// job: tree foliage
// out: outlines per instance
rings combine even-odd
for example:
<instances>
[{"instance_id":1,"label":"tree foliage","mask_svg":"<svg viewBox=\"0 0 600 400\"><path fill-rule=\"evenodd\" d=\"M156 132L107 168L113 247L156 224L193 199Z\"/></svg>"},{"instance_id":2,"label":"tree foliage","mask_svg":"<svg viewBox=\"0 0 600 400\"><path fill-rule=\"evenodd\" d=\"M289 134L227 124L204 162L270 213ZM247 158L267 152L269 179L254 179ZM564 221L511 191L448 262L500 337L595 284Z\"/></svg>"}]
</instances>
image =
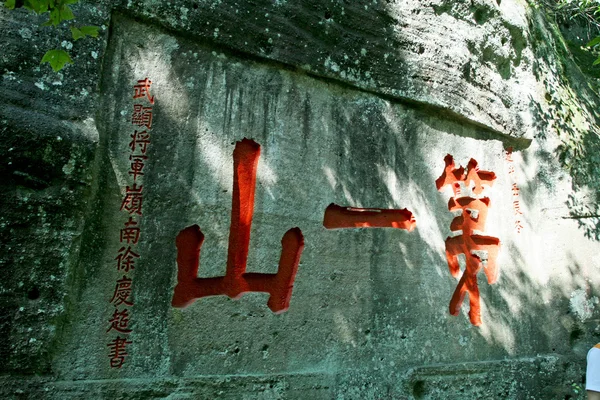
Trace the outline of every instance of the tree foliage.
<instances>
[{"instance_id":1,"label":"tree foliage","mask_svg":"<svg viewBox=\"0 0 600 400\"><path fill-rule=\"evenodd\" d=\"M80 0L6 0L3 5L10 10L22 7L29 10L38 15L48 15L48 20L41 25L57 28L63 22L75 20L75 16L70 6L78 3ZM65 65L73 63L70 55L67 51L58 48L49 50L45 53L41 60L41 64L48 63L55 72L61 70ZM75 41L88 37L98 37L98 26L82 26L78 27L71 24L70 28L72 39Z\"/></svg>"},{"instance_id":2,"label":"tree foliage","mask_svg":"<svg viewBox=\"0 0 600 400\"><path fill-rule=\"evenodd\" d=\"M540 0L544 5L553 11L557 19L563 22L574 22L583 26L587 26L587 47L598 53L600 49L600 2L597 0ZM594 66L600 64L600 53L593 63Z\"/></svg>"}]
</instances>

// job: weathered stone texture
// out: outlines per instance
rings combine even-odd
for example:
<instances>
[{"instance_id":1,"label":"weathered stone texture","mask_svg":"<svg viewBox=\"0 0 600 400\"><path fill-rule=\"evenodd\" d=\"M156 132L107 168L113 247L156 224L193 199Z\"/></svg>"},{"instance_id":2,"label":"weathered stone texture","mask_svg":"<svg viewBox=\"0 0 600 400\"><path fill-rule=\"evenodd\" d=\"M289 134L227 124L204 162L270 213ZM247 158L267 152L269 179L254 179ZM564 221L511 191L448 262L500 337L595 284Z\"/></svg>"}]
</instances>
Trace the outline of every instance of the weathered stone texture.
<instances>
[{"instance_id":1,"label":"weathered stone texture","mask_svg":"<svg viewBox=\"0 0 600 400\"><path fill-rule=\"evenodd\" d=\"M547 21L542 11L515 1L251 1L171 1L130 0L76 5L77 23L100 25L100 38L74 42L37 26L38 22L23 10L1 12L0 144L2 200L0 204L0 333L2 337L0 393L4 398L246 398L250 399L565 398L582 382L585 352L597 340L598 248L596 220L584 218L597 207L596 161L587 163L597 141L595 124L598 99L571 58L556 26ZM177 275L175 237L183 228L197 223L206 236L200 259L200 277L224 275L231 209L234 144L246 136L261 145L248 272L276 273L283 232L297 225L306 238L289 310L277 316L266 307L267 294L249 293L236 302L221 296L202 298L183 310L170 306ZM443 246L453 217L435 184L448 153L462 166L475 157L481 169L496 172L485 235L501 238L500 281L489 286L480 272L483 326L469 324L467 301L457 318L448 314L448 303L457 283L449 274ZM120 210L128 176L133 83L146 77L152 79L153 123L143 184L145 196L139 259L133 272L134 296L130 353L122 370L109 367L106 328L114 308L108 303L119 275L114 262L124 215ZM376 229L325 230L322 216L329 203L364 208L409 208L417 220L416 230ZM57 74L38 62L44 51L58 43L72 52L75 63ZM518 188L523 230L516 232L514 184ZM512 165L505 160L508 147L514 148Z\"/></svg>"}]
</instances>

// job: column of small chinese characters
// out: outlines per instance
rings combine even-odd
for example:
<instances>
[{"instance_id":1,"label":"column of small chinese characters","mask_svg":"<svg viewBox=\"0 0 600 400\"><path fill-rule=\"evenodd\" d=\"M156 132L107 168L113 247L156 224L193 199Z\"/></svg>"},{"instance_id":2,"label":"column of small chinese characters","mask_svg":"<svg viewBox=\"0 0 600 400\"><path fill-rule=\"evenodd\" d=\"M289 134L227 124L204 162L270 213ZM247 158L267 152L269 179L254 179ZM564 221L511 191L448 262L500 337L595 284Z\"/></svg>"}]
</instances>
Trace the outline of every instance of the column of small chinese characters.
<instances>
[{"instance_id":1,"label":"column of small chinese characters","mask_svg":"<svg viewBox=\"0 0 600 400\"><path fill-rule=\"evenodd\" d=\"M143 179L145 163L148 159L147 150L150 143L154 98L150 93L151 81L146 77L133 86L134 91L133 96L134 101L131 119L133 133L128 138L129 157L130 167L128 173L130 179L125 188L125 193L121 203L120 210L126 219L119 233L120 246L114 259L117 272L117 277L113 294L110 302L114 307L112 315L108 321L108 329L105 331L112 335L112 340L108 343L110 364L110 368L121 368L126 361L127 351L127 346L132 343L129 336L132 331L129 326L132 308L134 304L132 297L132 279L130 275L140 255L137 247L141 234L139 223L139 219L142 215L143 197Z\"/></svg>"},{"instance_id":2,"label":"column of small chinese characters","mask_svg":"<svg viewBox=\"0 0 600 400\"><path fill-rule=\"evenodd\" d=\"M513 210L515 218L515 228L518 234L523 229L522 220L521 220L523 213L520 208L520 198L519 192L520 190L516 182L514 162L512 158L512 148L508 148L505 152L505 159L508 164L508 171L510 178L512 198L512 202Z\"/></svg>"}]
</instances>

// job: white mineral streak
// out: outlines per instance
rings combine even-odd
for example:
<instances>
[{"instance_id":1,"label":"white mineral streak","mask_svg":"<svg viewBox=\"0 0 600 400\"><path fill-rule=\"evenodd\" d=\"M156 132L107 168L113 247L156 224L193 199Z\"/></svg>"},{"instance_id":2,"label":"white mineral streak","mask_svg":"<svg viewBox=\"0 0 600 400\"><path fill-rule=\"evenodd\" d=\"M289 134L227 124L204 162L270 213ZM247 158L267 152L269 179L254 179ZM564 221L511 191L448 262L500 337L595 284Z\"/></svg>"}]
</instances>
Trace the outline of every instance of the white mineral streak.
<instances>
[{"instance_id":1,"label":"white mineral streak","mask_svg":"<svg viewBox=\"0 0 600 400\"><path fill-rule=\"evenodd\" d=\"M599 299L595 296L588 299L585 289L578 289L571 293L570 300L570 309L582 322L592 317L595 305L599 303Z\"/></svg>"}]
</instances>

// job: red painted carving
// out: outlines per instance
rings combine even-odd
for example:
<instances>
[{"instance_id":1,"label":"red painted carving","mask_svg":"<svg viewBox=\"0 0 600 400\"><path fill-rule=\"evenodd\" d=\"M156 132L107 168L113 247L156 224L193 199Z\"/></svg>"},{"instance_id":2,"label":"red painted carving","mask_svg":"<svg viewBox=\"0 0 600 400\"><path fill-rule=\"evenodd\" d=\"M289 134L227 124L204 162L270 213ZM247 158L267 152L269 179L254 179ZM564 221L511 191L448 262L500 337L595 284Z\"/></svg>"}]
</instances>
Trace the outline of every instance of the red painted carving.
<instances>
[{"instance_id":1,"label":"red painted carving","mask_svg":"<svg viewBox=\"0 0 600 400\"><path fill-rule=\"evenodd\" d=\"M244 139L237 143L233 154L234 162L234 177L230 232L226 272L225 276L212 278L198 278L199 258L204 236L199 227L194 225L181 231L176 238L178 273L178 282L175 288L172 303L173 307L186 307L199 298L207 296L225 295L238 300L246 292L266 292L271 294L267 304L273 312L278 313L288 310L294 281L304 244L304 239L300 228L292 228L285 233L282 239L282 248L278 272L274 274L250 273L246 272L251 227L253 215L257 165L260 154L260 146L252 140Z\"/></svg>"},{"instance_id":2,"label":"red painted carving","mask_svg":"<svg viewBox=\"0 0 600 400\"><path fill-rule=\"evenodd\" d=\"M121 204L120 211L124 210L131 214L142 215L143 199L143 186L136 187L138 186L134 182L133 186L126 186L126 194Z\"/></svg>"},{"instance_id":3,"label":"red painted carving","mask_svg":"<svg viewBox=\"0 0 600 400\"><path fill-rule=\"evenodd\" d=\"M510 179L512 183L511 189L512 193L513 203L513 208L515 219L515 228L518 234L523 230L523 227L521 218L523 214L520 205L519 194L520 190L516 182L515 173L514 161L512 157L512 146L505 151L506 156L505 158L508 164L508 171Z\"/></svg>"},{"instance_id":4,"label":"red painted carving","mask_svg":"<svg viewBox=\"0 0 600 400\"><path fill-rule=\"evenodd\" d=\"M109 303L113 303L115 307L123 304L133 306L133 301L130 299L132 291L132 279L127 277L124 275L122 279L118 279L114 291L114 293Z\"/></svg>"},{"instance_id":5,"label":"red painted carving","mask_svg":"<svg viewBox=\"0 0 600 400\"><path fill-rule=\"evenodd\" d=\"M139 82L133 86L134 92L133 99L147 97L148 101L152 104L154 104L154 96L150 96L150 87L152 83L148 78L144 78L146 79L136 81Z\"/></svg>"},{"instance_id":6,"label":"red painted carving","mask_svg":"<svg viewBox=\"0 0 600 400\"><path fill-rule=\"evenodd\" d=\"M124 309L120 311L115 308L114 312L109 322L110 325L107 331L108 332L114 329L119 332L128 334L132 332L132 330L128 328L129 320L129 314L128 309Z\"/></svg>"},{"instance_id":7,"label":"red painted carving","mask_svg":"<svg viewBox=\"0 0 600 400\"><path fill-rule=\"evenodd\" d=\"M437 190L441 190L448 185L452 187L454 194L449 200L448 207L449 211L461 213L452 221L450 229L457 235L446 238L446 256L450 272L455 277L459 277L460 269L457 256L464 254L466 261L466 267L451 299L449 309L452 315L457 316L465 295L469 293L470 308L469 313L470 320L473 325L481 325L480 308L480 298L477 280L477 274L483 265L489 284L495 283L498 275L496 261L500 245L499 239L494 237L482 235L485 225L490 199L483 195L483 190L486 185L491 187L497 176L492 172L479 170L475 160L471 158L466 170L462 167L456 168L452 156L448 154L445 159L446 166L444 172L436 181Z\"/></svg>"},{"instance_id":8,"label":"red painted carving","mask_svg":"<svg viewBox=\"0 0 600 400\"><path fill-rule=\"evenodd\" d=\"M149 157L145 155L133 155L133 154L128 157L132 161L130 165L130 169L128 173L133 176L134 183L137 180L138 176L143 176L144 174L142 171L145 165L145 161Z\"/></svg>"},{"instance_id":9,"label":"red painted carving","mask_svg":"<svg viewBox=\"0 0 600 400\"><path fill-rule=\"evenodd\" d=\"M137 244L139 240L140 234L140 228L136 225L138 225L136 221L135 222L131 216L128 221L124 223L126 227L120 230L120 242L126 242L132 244Z\"/></svg>"},{"instance_id":10,"label":"red painted carving","mask_svg":"<svg viewBox=\"0 0 600 400\"><path fill-rule=\"evenodd\" d=\"M132 152L135 152L137 146L143 155L145 155L147 151L147 147L150 142L150 134L146 131L139 131L135 130L133 134L130 136L132 140L128 145Z\"/></svg>"},{"instance_id":11,"label":"red painted carving","mask_svg":"<svg viewBox=\"0 0 600 400\"><path fill-rule=\"evenodd\" d=\"M416 225L412 212L406 209L387 209L365 208L343 207L332 203L327 208L325 212L323 224L325 228L330 229L356 228L367 227L380 228L387 227L407 230L412 231Z\"/></svg>"},{"instance_id":12,"label":"red painted carving","mask_svg":"<svg viewBox=\"0 0 600 400\"><path fill-rule=\"evenodd\" d=\"M125 338L117 337L106 346L110 348L110 353L109 355L111 368L121 368L125 361L125 357L128 355L126 351L126 345L133 343Z\"/></svg>"},{"instance_id":13,"label":"red painted carving","mask_svg":"<svg viewBox=\"0 0 600 400\"><path fill-rule=\"evenodd\" d=\"M153 128L152 127L152 122L153 112L152 107L144 107L140 104L134 104L134 110L132 114L132 125L143 126L149 129Z\"/></svg>"},{"instance_id":14,"label":"red painted carving","mask_svg":"<svg viewBox=\"0 0 600 400\"><path fill-rule=\"evenodd\" d=\"M122 247L118 250L118 254L119 253L115 259L117 262L117 270L123 270L128 273L130 270L135 268L135 259L140 257L140 255L136 253L132 250L130 246L126 247L128 248Z\"/></svg>"}]
</instances>

